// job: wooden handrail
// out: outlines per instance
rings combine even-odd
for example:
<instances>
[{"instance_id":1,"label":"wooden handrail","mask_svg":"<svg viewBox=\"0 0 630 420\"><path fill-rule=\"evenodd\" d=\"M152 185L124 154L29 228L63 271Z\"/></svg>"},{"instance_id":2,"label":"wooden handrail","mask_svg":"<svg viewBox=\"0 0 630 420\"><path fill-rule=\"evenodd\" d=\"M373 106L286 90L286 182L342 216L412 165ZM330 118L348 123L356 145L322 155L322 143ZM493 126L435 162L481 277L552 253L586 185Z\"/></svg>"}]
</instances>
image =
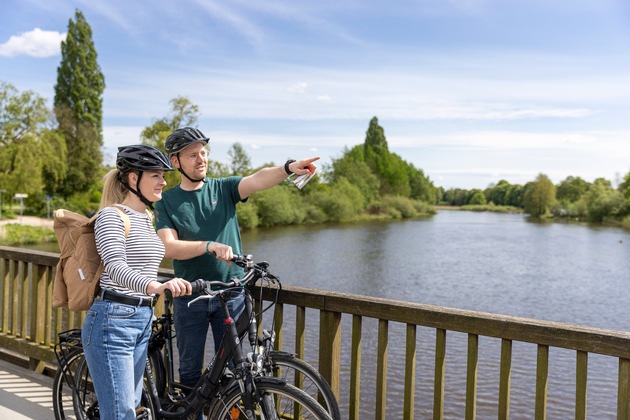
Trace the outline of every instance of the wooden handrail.
<instances>
[{"instance_id":1,"label":"wooden handrail","mask_svg":"<svg viewBox=\"0 0 630 420\"><path fill-rule=\"evenodd\" d=\"M500 351L497 405L499 419L509 419L510 411L513 342L534 343L537 347L536 367L535 398L532 402L532 411L537 419L546 418L550 365L550 348L570 349L576 352L575 390L575 419L587 418L587 393L589 353L618 358L618 376L609 380L617 384L617 419L630 419L630 333L618 331L488 313L447 308L350 294L284 286L280 295L274 322L278 349L286 342L284 323L287 308L295 309L295 347L289 350L305 357L306 345L308 311L319 311L319 347L317 355L306 355L319 361L319 369L328 380L336 394L340 394L341 346L349 343L350 372L343 385L349 388L347 400L341 402L344 407L344 418L360 419L362 385L369 381L375 381L375 394L368 399L374 404L370 409L376 419L386 418L388 349L392 339L404 344L404 401L400 401L401 412L404 419L413 419L416 381L416 327L428 327L435 331L433 402L433 419L444 419L445 397L447 335L452 332L465 333L469 340L464 352L467 360L465 394L463 418L475 419L477 407L477 377L480 336L500 339ZM58 332L71 327L80 327L84 315L69 312L65 309L52 309L52 284L58 254L0 246L0 347L28 358L32 369L43 372L46 365L54 364L53 346ZM377 320L377 330L369 333L377 337L376 356L376 365L370 367L375 374L369 378L362 377L362 339L366 335L364 319ZM394 323L401 323L405 329L404 337L391 337ZM263 287L262 294L265 300L273 300L277 294L273 288ZM342 331L342 320L347 317L351 323L351 331ZM172 276L172 270L161 270L159 274Z\"/></svg>"}]
</instances>

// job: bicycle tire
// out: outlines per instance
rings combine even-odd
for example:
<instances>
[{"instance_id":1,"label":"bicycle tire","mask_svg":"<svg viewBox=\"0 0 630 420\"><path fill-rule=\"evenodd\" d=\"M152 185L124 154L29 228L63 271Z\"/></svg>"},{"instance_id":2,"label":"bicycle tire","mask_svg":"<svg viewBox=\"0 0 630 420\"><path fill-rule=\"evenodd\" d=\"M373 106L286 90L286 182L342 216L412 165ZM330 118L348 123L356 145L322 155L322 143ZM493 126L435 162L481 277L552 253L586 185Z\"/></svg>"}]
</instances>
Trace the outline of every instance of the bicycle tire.
<instances>
[{"instance_id":1,"label":"bicycle tire","mask_svg":"<svg viewBox=\"0 0 630 420\"><path fill-rule=\"evenodd\" d=\"M316 401L306 393L281 379L269 377L256 377L254 380L257 393L260 397L256 403L253 415L255 419L261 419L274 420L286 418L291 418L309 420L332 420L327 411ZM241 417L244 412L242 401L243 396L240 387L234 386L228 389L225 395L221 395L213 402L208 418L215 420L233 420Z\"/></svg>"},{"instance_id":2,"label":"bicycle tire","mask_svg":"<svg viewBox=\"0 0 630 420\"><path fill-rule=\"evenodd\" d=\"M64 418L71 418L79 420L91 420L100 419L100 414L96 394L93 388L87 364L82 349L78 355L74 378L78 391L71 394L72 415ZM138 410L137 419L156 420L156 412L149 392L145 385L142 388L141 411Z\"/></svg>"},{"instance_id":3,"label":"bicycle tire","mask_svg":"<svg viewBox=\"0 0 630 420\"><path fill-rule=\"evenodd\" d=\"M155 350L149 350L148 355L148 360L150 364L151 368L151 372L153 376L153 380L160 398L164 397L167 390L166 377L166 369L163 357L163 353L159 350L153 349ZM145 383L146 381L146 373L145 371Z\"/></svg>"},{"instance_id":4,"label":"bicycle tire","mask_svg":"<svg viewBox=\"0 0 630 420\"><path fill-rule=\"evenodd\" d=\"M321 404L328 412L333 420L340 420L341 416L336 398L329 384L319 372L311 365L293 354L280 351L270 351L268 356L272 366L266 366L267 369L271 369L272 376L283 378L289 383L304 391ZM302 378L297 375L297 371L301 374Z\"/></svg>"},{"instance_id":5,"label":"bicycle tire","mask_svg":"<svg viewBox=\"0 0 630 420\"><path fill-rule=\"evenodd\" d=\"M74 409L72 385L69 381L74 381L75 375L77 371L85 360L82 347L78 346L69 350L65 357L65 363L59 366L55 375L53 382L53 407L54 415L56 420L64 420L76 418ZM86 394L86 402L90 400L90 396ZM94 393L93 399L96 403L96 396Z\"/></svg>"}]
</instances>

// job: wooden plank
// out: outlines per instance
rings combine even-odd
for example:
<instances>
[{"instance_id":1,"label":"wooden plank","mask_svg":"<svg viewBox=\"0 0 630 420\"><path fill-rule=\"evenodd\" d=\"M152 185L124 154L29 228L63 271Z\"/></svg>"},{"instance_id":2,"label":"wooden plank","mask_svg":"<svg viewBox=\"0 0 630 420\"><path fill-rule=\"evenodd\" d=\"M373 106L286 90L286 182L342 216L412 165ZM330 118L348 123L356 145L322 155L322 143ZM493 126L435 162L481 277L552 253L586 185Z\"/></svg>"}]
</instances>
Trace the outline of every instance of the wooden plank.
<instances>
[{"instance_id":1,"label":"wooden plank","mask_svg":"<svg viewBox=\"0 0 630 420\"><path fill-rule=\"evenodd\" d=\"M403 406L403 418L407 420L414 420L415 396L416 357L416 326L412 324L407 324L406 331L405 373L405 382L403 397L404 401Z\"/></svg>"},{"instance_id":2,"label":"wooden plank","mask_svg":"<svg viewBox=\"0 0 630 420\"><path fill-rule=\"evenodd\" d=\"M536 383L535 410L535 420L546 420L547 403L548 381L549 359L549 347L544 345L538 345L537 356Z\"/></svg>"},{"instance_id":3,"label":"wooden plank","mask_svg":"<svg viewBox=\"0 0 630 420\"><path fill-rule=\"evenodd\" d=\"M340 373L341 367L340 363L341 345L341 313L322 311L320 313L320 328L319 335L320 339L319 354L319 370L322 375L329 383L335 395L339 395L340 377Z\"/></svg>"},{"instance_id":4,"label":"wooden plank","mask_svg":"<svg viewBox=\"0 0 630 420\"><path fill-rule=\"evenodd\" d=\"M617 420L630 420L630 360L621 358L619 359L618 380L618 399Z\"/></svg>"},{"instance_id":5,"label":"wooden plank","mask_svg":"<svg viewBox=\"0 0 630 420\"><path fill-rule=\"evenodd\" d=\"M299 359L304 359L305 354L305 341L306 319L306 308L302 306L296 308L296 326L295 349L295 353Z\"/></svg>"},{"instance_id":6,"label":"wooden plank","mask_svg":"<svg viewBox=\"0 0 630 420\"><path fill-rule=\"evenodd\" d=\"M386 420L386 393L387 371L388 336L388 320L378 320L378 333L377 356L376 378L375 413L375 420Z\"/></svg>"},{"instance_id":7,"label":"wooden plank","mask_svg":"<svg viewBox=\"0 0 630 420\"><path fill-rule=\"evenodd\" d=\"M283 304L278 303L275 307L274 316L274 328L276 340L275 343L275 349L282 351L283 347L283 312L284 307Z\"/></svg>"},{"instance_id":8,"label":"wooden plank","mask_svg":"<svg viewBox=\"0 0 630 420\"><path fill-rule=\"evenodd\" d=\"M503 339L501 343L500 381L499 384L499 405L498 420L509 420L511 385L512 357L512 340Z\"/></svg>"},{"instance_id":9,"label":"wooden plank","mask_svg":"<svg viewBox=\"0 0 630 420\"><path fill-rule=\"evenodd\" d=\"M478 358L478 336L474 334L469 334L468 337L467 371L466 392L466 401L465 416L466 420L476 420L476 408L477 386Z\"/></svg>"},{"instance_id":10,"label":"wooden plank","mask_svg":"<svg viewBox=\"0 0 630 420\"><path fill-rule=\"evenodd\" d=\"M392 322L408 323L433 328L438 328L483 336L502 338L619 357L630 358L630 332L601 329L570 324L501 315L490 313L461 310L379 298L332 292L326 292L314 297L313 291L305 288L284 286L280 299L284 303L309 307L379 319L386 319ZM269 296L276 292L269 290Z\"/></svg>"},{"instance_id":11,"label":"wooden plank","mask_svg":"<svg viewBox=\"0 0 630 420\"><path fill-rule=\"evenodd\" d=\"M360 420L359 414L360 412L360 388L361 354L362 330L362 317L354 314L352 325L351 359L350 382L349 418L349 420ZM340 397L336 394L338 399Z\"/></svg>"},{"instance_id":12,"label":"wooden plank","mask_svg":"<svg viewBox=\"0 0 630 420\"><path fill-rule=\"evenodd\" d=\"M444 420L444 389L446 350L446 330L437 328L436 333L435 367L434 380L434 397L433 420Z\"/></svg>"},{"instance_id":13,"label":"wooden plank","mask_svg":"<svg viewBox=\"0 0 630 420\"><path fill-rule=\"evenodd\" d=\"M576 361L576 396L575 419L578 420L586 420L587 416L587 387L588 357L588 353L578 351Z\"/></svg>"}]
</instances>

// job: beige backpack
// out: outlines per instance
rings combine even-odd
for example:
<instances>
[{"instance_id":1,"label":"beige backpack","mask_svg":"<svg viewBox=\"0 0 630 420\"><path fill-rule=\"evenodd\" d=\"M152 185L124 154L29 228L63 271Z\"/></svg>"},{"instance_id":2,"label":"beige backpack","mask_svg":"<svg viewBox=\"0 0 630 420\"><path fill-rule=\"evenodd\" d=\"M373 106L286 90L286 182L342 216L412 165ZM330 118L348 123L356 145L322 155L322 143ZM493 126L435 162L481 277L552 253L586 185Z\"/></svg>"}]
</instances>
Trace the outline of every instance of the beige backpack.
<instances>
[{"instance_id":1,"label":"beige backpack","mask_svg":"<svg viewBox=\"0 0 630 420\"><path fill-rule=\"evenodd\" d=\"M60 251L60 255L53 286L53 308L67 306L70 311L84 311L90 308L100 289L99 285L104 266L96 248L94 229L95 218L91 219L85 216L63 209L55 210L53 227L57 238ZM120 207L112 206L119 211L125 227L125 237L129 235L130 221L128 216Z\"/></svg>"}]
</instances>

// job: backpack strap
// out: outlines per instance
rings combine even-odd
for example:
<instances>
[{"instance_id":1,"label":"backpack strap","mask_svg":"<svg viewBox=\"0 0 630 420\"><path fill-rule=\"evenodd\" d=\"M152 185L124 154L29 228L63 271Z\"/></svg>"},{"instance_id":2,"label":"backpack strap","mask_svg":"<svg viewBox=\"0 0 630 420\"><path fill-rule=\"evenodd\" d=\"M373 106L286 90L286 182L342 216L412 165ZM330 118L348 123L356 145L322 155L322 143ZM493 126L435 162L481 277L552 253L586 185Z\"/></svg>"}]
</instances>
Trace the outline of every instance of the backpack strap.
<instances>
[{"instance_id":1,"label":"backpack strap","mask_svg":"<svg viewBox=\"0 0 630 420\"><path fill-rule=\"evenodd\" d=\"M129 237L130 227L130 220L128 214L121 208L114 205L110 207L116 208L120 214L120 216L124 224L125 234L125 238ZM95 274L95 279L99 279L102 274L104 270L104 263L102 260L97 271ZM98 289L100 290L100 286Z\"/></svg>"},{"instance_id":2,"label":"backpack strap","mask_svg":"<svg viewBox=\"0 0 630 420\"><path fill-rule=\"evenodd\" d=\"M128 214L121 208L117 206L114 205L110 207L112 207L119 211L122 220L123 220L125 231L125 238L127 238L129 234L130 230L130 220Z\"/></svg>"}]
</instances>

